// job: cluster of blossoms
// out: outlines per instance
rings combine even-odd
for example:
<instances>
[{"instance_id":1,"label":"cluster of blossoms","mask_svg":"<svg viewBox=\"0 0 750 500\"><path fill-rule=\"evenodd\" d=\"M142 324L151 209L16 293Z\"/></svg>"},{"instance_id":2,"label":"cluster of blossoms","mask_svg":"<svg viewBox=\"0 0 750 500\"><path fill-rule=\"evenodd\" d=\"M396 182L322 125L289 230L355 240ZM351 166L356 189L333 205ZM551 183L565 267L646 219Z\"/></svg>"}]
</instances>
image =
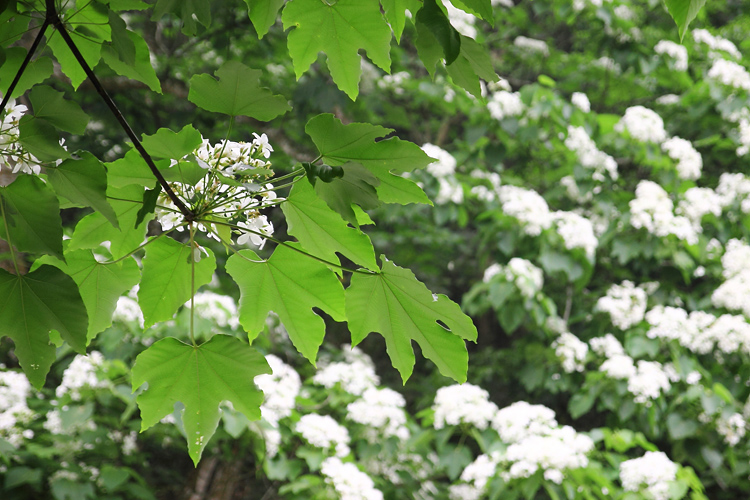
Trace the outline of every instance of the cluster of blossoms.
<instances>
[{"instance_id":1,"label":"cluster of blossoms","mask_svg":"<svg viewBox=\"0 0 750 500\"><path fill-rule=\"evenodd\" d=\"M528 53L532 53L533 54L537 53L545 56L549 56L549 47L545 41L526 37L524 36L519 36L514 39L513 44L517 47Z\"/></svg>"},{"instance_id":2,"label":"cluster of blossoms","mask_svg":"<svg viewBox=\"0 0 750 500\"><path fill-rule=\"evenodd\" d=\"M642 106L632 106L627 109L624 115L614 128L619 132L627 132L634 139L641 142L649 142L662 143L667 139L667 135L662 118L654 111Z\"/></svg>"},{"instance_id":3,"label":"cluster of blossoms","mask_svg":"<svg viewBox=\"0 0 750 500\"><path fill-rule=\"evenodd\" d=\"M590 220L573 212L557 211L551 215L557 233L562 237L565 247L570 250L578 248L583 249L587 257L592 261L599 242L595 234L593 226Z\"/></svg>"},{"instance_id":4,"label":"cluster of blossoms","mask_svg":"<svg viewBox=\"0 0 750 500\"><path fill-rule=\"evenodd\" d=\"M18 447L24 439L30 439L34 437L34 432L28 429L24 430L25 425L34 418L34 413L27 407L27 399L31 392L31 386L26 376L22 373L11 371L6 371L4 366L0 365L0 437L8 441L11 445Z\"/></svg>"},{"instance_id":5,"label":"cluster of blossoms","mask_svg":"<svg viewBox=\"0 0 750 500\"><path fill-rule=\"evenodd\" d=\"M588 345L569 332L564 332L553 342L552 347L555 351L555 355L562 360L562 365L563 369L566 373L583 372L585 365L585 360L588 353Z\"/></svg>"},{"instance_id":6,"label":"cluster of blossoms","mask_svg":"<svg viewBox=\"0 0 750 500\"><path fill-rule=\"evenodd\" d=\"M302 416L295 426L294 430L299 434L310 444L324 450L331 450L338 457L344 457L350 454L349 444L351 440L347 429L339 424L331 416L312 413Z\"/></svg>"},{"instance_id":7,"label":"cluster of blossoms","mask_svg":"<svg viewBox=\"0 0 750 500\"><path fill-rule=\"evenodd\" d=\"M543 286L543 274L542 270L535 266L530 261L523 259L513 257L506 266L502 266L496 263L489 266L485 271L483 278L484 283L489 282L494 276L502 274L507 282L514 284L525 298L533 298L540 292Z\"/></svg>"},{"instance_id":8,"label":"cluster of blossoms","mask_svg":"<svg viewBox=\"0 0 750 500\"><path fill-rule=\"evenodd\" d=\"M238 312L236 303L231 296L219 294L209 291L204 291L194 294L193 301L195 311L200 317L204 318L221 327L226 327L237 328L239 325ZM192 305L190 300L184 305L189 308Z\"/></svg>"},{"instance_id":9,"label":"cluster of blossoms","mask_svg":"<svg viewBox=\"0 0 750 500\"><path fill-rule=\"evenodd\" d=\"M27 151L19 141L19 124L20 120L27 111L27 107L21 104L16 104L15 99L10 99L4 112L0 109L0 115L3 119L0 123L0 170L7 169L14 173L39 174L41 171L41 162L33 155Z\"/></svg>"},{"instance_id":10,"label":"cluster of blossoms","mask_svg":"<svg viewBox=\"0 0 750 500\"><path fill-rule=\"evenodd\" d=\"M750 74L744 67L737 63L724 59L716 59L713 64L707 75L709 78L717 81L724 85L740 90L750 91Z\"/></svg>"},{"instance_id":11,"label":"cluster of blossoms","mask_svg":"<svg viewBox=\"0 0 750 500\"><path fill-rule=\"evenodd\" d=\"M376 373L372 360L358 348L354 347L348 352L344 349L346 358L345 362L336 362L325 365L317 371L312 380L314 384L321 385L329 389L339 384L344 391L354 395L361 396L366 390L379 385L379 378Z\"/></svg>"},{"instance_id":12,"label":"cluster of blossoms","mask_svg":"<svg viewBox=\"0 0 750 500\"><path fill-rule=\"evenodd\" d=\"M622 330L627 329L643 320L647 306L647 293L644 288L635 286L635 284L627 280L619 284L612 285L607 291L606 295L602 297L597 301L596 310L608 313L613 324Z\"/></svg>"},{"instance_id":13,"label":"cluster of blossoms","mask_svg":"<svg viewBox=\"0 0 750 500\"><path fill-rule=\"evenodd\" d=\"M263 374L255 377L254 382L264 393L264 401L260 408L263 420L269 425L264 430L264 437L266 445L266 454L271 457L277 454L281 439L281 435L278 428L280 420L291 415L292 411L295 407L296 398L301 389L301 381L298 373L292 368L275 355L269 354L265 358L272 370L272 374Z\"/></svg>"},{"instance_id":14,"label":"cluster of blossoms","mask_svg":"<svg viewBox=\"0 0 750 500\"><path fill-rule=\"evenodd\" d=\"M522 223L524 232L528 235L533 236L538 236L545 229L549 228L552 224L552 220L548 205L544 198L535 191L511 185L503 185L498 190L499 198L502 204L502 208L504 213L519 220Z\"/></svg>"},{"instance_id":15,"label":"cluster of blossoms","mask_svg":"<svg viewBox=\"0 0 750 500\"><path fill-rule=\"evenodd\" d=\"M588 114L591 110L590 102L588 97L585 93L579 92L574 92L571 97L571 103L583 112Z\"/></svg>"},{"instance_id":16,"label":"cluster of blossoms","mask_svg":"<svg viewBox=\"0 0 750 500\"><path fill-rule=\"evenodd\" d=\"M709 188L699 187L690 187L683 195L677 206L676 213L687 217L696 228L696 232L700 231L701 221L704 215L712 214L718 218L722 212L722 199L715 191Z\"/></svg>"},{"instance_id":17,"label":"cluster of blossoms","mask_svg":"<svg viewBox=\"0 0 750 500\"><path fill-rule=\"evenodd\" d=\"M455 178L456 160L451 154L439 147L429 143L422 145L422 150L429 156L438 160L428 165L426 171L438 180L439 184L439 191L434 201L439 204L444 204L449 201L458 204L463 202L463 189L460 182Z\"/></svg>"},{"instance_id":18,"label":"cluster of blossoms","mask_svg":"<svg viewBox=\"0 0 750 500\"><path fill-rule=\"evenodd\" d=\"M620 479L624 490L638 492L644 490L655 500L666 500L670 498L669 491L670 483L676 479L677 467L663 452L653 452L649 451L643 457L625 461L620 464Z\"/></svg>"},{"instance_id":19,"label":"cluster of blossoms","mask_svg":"<svg viewBox=\"0 0 750 500\"><path fill-rule=\"evenodd\" d=\"M409 432L406 426L406 416L404 409L406 402L402 395L392 389L371 387L364 392L361 399L351 403L347 407L347 418L353 421L368 427L368 437L373 441L378 441L384 437L398 437L401 441L409 438Z\"/></svg>"},{"instance_id":20,"label":"cluster of blossoms","mask_svg":"<svg viewBox=\"0 0 750 500\"><path fill-rule=\"evenodd\" d=\"M713 293L711 298L714 306L734 310L742 311L746 316L750 316L750 259L750 246L740 240L732 239L727 244L726 251L721 260L723 268L722 274L725 280Z\"/></svg>"},{"instance_id":21,"label":"cluster of blossoms","mask_svg":"<svg viewBox=\"0 0 750 500\"><path fill-rule=\"evenodd\" d=\"M439 388L436 394L433 406L434 414L434 425L435 429L441 429L448 425L456 426L462 424L472 425L480 429L486 429L498 411L498 407L489 400L489 395L487 391L477 386L467 383Z\"/></svg>"},{"instance_id":22,"label":"cluster of blossoms","mask_svg":"<svg viewBox=\"0 0 750 500\"><path fill-rule=\"evenodd\" d=\"M102 365L104 361L102 354L96 351L92 351L91 353L85 356L78 354L64 372L62 380L60 384L56 389L56 397L61 398L68 393L75 402L81 400L81 389L88 388L95 388L104 386L106 382L100 380L97 376L97 371Z\"/></svg>"},{"instance_id":23,"label":"cluster of blossoms","mask_svg":"<svg viewBox=\"0 0 750 500\"><path fill-rule=\"evenodd\" d=\"M676 168L679 179L699 179L703 165L702 157L699 152L695 150L690 141L677 137L673 137L662 142L662 150L668 154L671 158L677 162Z\"/></svg>"},{"instance_id":24,"label":"cluster of blossoms","mask_svg":"<svg viewBox=\"0 0 750 500\"><path fill-rule=\"evenodd\" d=\"M750 213L750 179L741 173L723 173L720 177L718 186L715 191L720 198L722 207L726 208L737 204L742 213Z\"/></svg>"},{"instance_id":25,"label":"cluster of blossoms","mask_svg":"<svg viewBox=\"0 0 750 500\"><path fill-rule=\"evenodd\" d=\"M711 51L721 51L737 59L741 59L742 55L734 43L722 37L713 35L705 29L692 29L692 34L693 38L696 43L707 45Z\"/></svg>"},{"instance_id":26,"label":"cluster of blossoms","mask_svg":"<svg viewBox=\"0 0 750 500\"><path fill-rule=\"evenodd\" d=\"M747 422L742 414L738 413L734 413L726 417L720 418L717 422L717 432L724 437L725 442L730 446L736 446L745 435L747 430Z\"/></svg>"},{"instance_id":27,"label":"cluster of blossoms","mask_svg":"<svg viewBox=\"0 0 750 500\"><path fill-rule=\"evenodd\" d=\"M718 317L700 310L689 313L681 308L665 306L658 306L646 313L646 319L651 326L646 335L650 338L658 338L668 340L676 340L685 348L698 354L709 354L716 346L723 354L730 354L740 351L750 354L750 326L742 315L724 314Z\"/></svg>"},{"instance_id":28,"label":"cluster of blossoms","mask_svg":"<svg viewBox=\"0 0 750 500\"><path fill-rule=\"evenodd\" d=\"M583 167L592 171L592 179L598 182L603 182L606 178L605 174L613 180L618 178L617 163L613 157L599 150L594 142L583 127L568 126L568 135L564 142L565 146L576 154L580 163Z\"/></svg>"},{"instance_id":29,"label":"cluster of blossoms","mask_svg":"<svg viewBox=\"0 0 750 500\"><path fill-rule=\"evenodd\" d=\"M523 113L525 107L518 92L511 92L508 90L501 90L492 94L488 100L487 107L490 113L491 117L499 121L507 117L517 116Z\"/></svg>"},{"instance_id":30,"label":"cluster of blossoms","mask_svg":"<svg viewBox=\"0 0 750 500\"><path fill-rule=\"evenodd\" d=\"M677 71L686 71L688 67L688 57L687 48L684 46L668 40L660 40L653 49L658 54L664 54L673 59L674 69Z\"/></svg>"},{"instance_id":31,"label":"cluster of blossoms","mask_svg":"<svg viewBox=\"0 0 750 500\"><path fill-rule=\"evenodd\" d=\"M274 229L272 224L259 210L281 202L272 189L272 184L263 184L273 173L267 160L273 150L265 134L256 135L252 142L221 141L213 146L206 138L193 153L179 160L172 160L173 167L183 162L195 161L205 171L205 175L196 183L178 182L169 184L185 205L202 219L210 219L231 223L242 229L235 229L239 234L236 241L239 246L249 244L262 248L266 240L264 236L272 236ZM156 216L163 230L176 229L184 231L183 216L166 193L161 193L157 203ZM216 223L199 224L197 229L218 240Z\"/></svg>"},{"instance_id":32,"label":"cluster of blossoms","mask_svg":"<svg viewBox=\"0 0 750 500\"><path fill-rule=\"evenodd\" d=\"M696 244L698 239L697 231L700 227L695 227L687 217L674 214L674 204L665 190L657 183L647 180L641 180L636 188L636 198L629 203L631 213L630 224L637 229L644 228L650 233L660 237L673 235L689 244Z\"/></svg>"},{"instance_id":33,"label":"cluster of blossoms","mask_svg":"<svg viewBox=\"0 0 750 500\"><path fill-rule=\"evenodd\" d=\"M342 462L338 457L329 457L324 460L321 465L321 473L325 478L327 483L333 487L341 500L383 500L383 493L376 489L372 480L367 474L359 470L355 464Z\"/></svg>"}]
</instances>

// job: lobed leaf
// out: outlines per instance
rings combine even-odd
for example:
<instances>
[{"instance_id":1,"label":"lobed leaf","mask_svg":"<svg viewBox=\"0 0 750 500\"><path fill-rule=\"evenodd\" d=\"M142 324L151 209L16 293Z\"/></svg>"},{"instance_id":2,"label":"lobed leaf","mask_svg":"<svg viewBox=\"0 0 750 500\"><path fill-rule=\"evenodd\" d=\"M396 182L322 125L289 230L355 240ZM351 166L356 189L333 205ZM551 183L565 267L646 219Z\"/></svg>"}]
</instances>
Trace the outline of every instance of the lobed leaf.
<instances>
[{"instance_id":1,"label":"lobed leaf","mask_svg":"<svg viewBox=\"0 0 750 500\"><path fill-rule=\"evenodd\" d=\"M247 5L249 17L260 39L267 33L270 27L276 23L279 11L284 4L286 0L244 0Z\"/></svg>"},{"instance_id":2,"label":"lobed leaf","mask_svg":"<svg viewBox=\"0 0 750 500\"><path fill-rule=\"evenodd\" d=\"M151 55L148 45L140 35L128 29L124 35L118 34L116 46L113 40L113 45L103 45L101 49L101 55L103 62L117 74L146 84L153 92L162 93L161 85L151 61ZM123 49L122 45L130 46L131 42L134 49L134 58L131 63L129 56L129 49ZM125 35L130 43L124 41Z\"/></svg>"},{"instance_id":3,"label":"lobed leaf","mask_svg":"<svg viewBox=\"0 0 750 500\"><path fill-rule=\"evenodd\" d=\"M706 0L665 0L665 4L669 13L677 25L681 41L683 40L689 26L690 22L692 22L706 3Z\"/></svg>"},{"instance_id":4,"label":"lobed leaf","mask_svg":"<svg viewBox=\"0 0 750 500\"><path fill-rule=\"evenodd\" d=\"M34 113L34 117L43 119L50 123L56 127L74 134L83 134L90 118L83 111L77 103L63 99L64 94L42 84L41 86L35 86L31 91L29 96L31 101Z\"/></svg>"}]
</instances>

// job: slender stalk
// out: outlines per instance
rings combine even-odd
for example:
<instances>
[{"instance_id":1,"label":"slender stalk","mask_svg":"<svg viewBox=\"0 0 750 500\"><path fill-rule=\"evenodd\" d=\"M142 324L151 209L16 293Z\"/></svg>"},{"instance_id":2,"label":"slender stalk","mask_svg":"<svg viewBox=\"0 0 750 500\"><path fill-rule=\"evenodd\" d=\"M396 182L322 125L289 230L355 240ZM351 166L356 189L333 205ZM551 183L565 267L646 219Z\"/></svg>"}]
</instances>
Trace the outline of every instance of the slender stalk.
<instances>
[{"instance_id":1,"label":"slender stalk","mask_svg":"<svg viewBox=\"0 0 750 500\"><path fill-rule=\"evenodd\" d=\"M193 222L189 222L190 235L191 267L191 287L190 310L190 338L193 346L197 347L194 335L194 310L195 282L195 243L194 239L195 233L195 227Z\"/></svg>"},{"instance_id":2,"label":"slender stalk","mask_svg":"<svg viewBox=\"0 0 750 500\"><path fill-rule=\"evenodd\" d=\"M29 64L41 41L50 23L49 19L45 18L40 28L40 30L33 42L24 60L18 70L8 90L4 96L0 105L0 110L4 110L10 99L10 97L19 82L22 75Z\"/></svg>"},{"instance_id":3,"label":"slender stalk","mask_svg":"<svg viewBox=\"0 0 750 500\"><path fill-rule=\"evenodd\" d=\"M194 215L174 192L155 165L153 160L147 152L123 115L117 106L101 84L91 68L70 36L54 8L54 0L46 0L47 10L45 23L53 25L60 34L93 85L119 123L166 193L188 222L193 221Z\"/></svg>"},{"instance_id":4,"label":"slender stalk","mask_svg":"<svg viewBox=\"0 0 750 500\"><path fill-rule=\"evenodd\" d=\"M273 184L274 183L291 178L304 173L305 172L304 168L300 168L290 173L280 177L271 179L268 182Z\"/></svg>"},{"instance_id":5,"label":"slender stalk","mask_svg":"<svg viewBox=\"0 0 750 500\"><path fill-rule=\"evenodd\" d=\"M119 258L112 261L101 263L104 265L109 265L114 264L126 259L145 247L150 244L173 231L176 227L155 236L140 245L139 246L122 257Z\"/></svg>"},{"instance_id":6,"label":"slender stalk","mask_svg":"<svg viewBox=\"0 0 750 500\"><path fill-rule=\"evenodd\" d=\"M8 227L8 223L5 211L5 205L4 201L0 198L0 212L6 232L6 240L8 244L16 276L20 276L20 272L17 261L13 243L10 237L10 233Z\"/></svg>"}]
</instances>

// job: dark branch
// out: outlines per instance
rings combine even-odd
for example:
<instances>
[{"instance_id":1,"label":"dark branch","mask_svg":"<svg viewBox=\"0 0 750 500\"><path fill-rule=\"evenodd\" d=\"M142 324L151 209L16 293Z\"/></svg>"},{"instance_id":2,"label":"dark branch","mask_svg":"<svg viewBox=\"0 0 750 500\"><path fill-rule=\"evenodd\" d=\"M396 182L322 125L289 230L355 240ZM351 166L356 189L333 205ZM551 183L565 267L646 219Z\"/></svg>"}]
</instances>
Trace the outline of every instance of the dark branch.
<instances>
[{"instance_id":1,"label":"dark branch","mask_svg":"<svg viewBox=\"0 0 750 500\"><path fill-rule=\"evenodd\" d=\"M25 58L18 70L7 92L3 97L2 102L0 106L0 110L4 110L10 99L10 97L13 92L26 68L30 62L42 39L49 24L50 24L46 18L41 26L40 30L36 37Z\"/></svg>"}]
</instances>

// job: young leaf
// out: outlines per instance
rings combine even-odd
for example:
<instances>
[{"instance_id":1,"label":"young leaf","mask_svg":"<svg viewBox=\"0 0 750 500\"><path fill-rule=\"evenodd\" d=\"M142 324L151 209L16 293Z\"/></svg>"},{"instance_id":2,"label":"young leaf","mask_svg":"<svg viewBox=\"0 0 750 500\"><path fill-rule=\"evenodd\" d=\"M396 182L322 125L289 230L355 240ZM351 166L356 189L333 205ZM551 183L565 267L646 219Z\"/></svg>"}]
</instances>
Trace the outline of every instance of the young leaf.
<instances>
[{"instance_id":1,"label":"young leaf","mask_svg":"<svg viewBox=\"0 0 750 500\"><path fill-rule=\"evenodd\" d=\"M421 348L423 355L434 362L442 374L462 383L467 380L468 356L464 339L476 341L477 331L470 318L461 312L460 307L445 296L433 294L407 269L401 268L384 258L381 273L368 275L359 273L353 274L350 286L346 291L346 309L353 346L359 343L371 332L378 332L385 338L387 351L394 367L399 371L404 382L411 376L415 360L411 340L416 341Z\"/></svg>"},{"instance_id":2,"label":"young leaf","mask_svg":"<svg viewBox=\"0 0 750 500\"><path fill-rule=\"evenodd\" d=\"M252 339L263 329L268 312L274 311L280 318L297 350L314 364L318 349L322 342L325 332L325 322L311 308L318 307L340 322L346 319L343 288L335 274L327 266L284 246L278 246L268 261L262 260L251 250L243 250L227 259L226 270L239 286L241 294L239 309L240 322Z\"/></svg>"},{"instance_id":3,"label":"young leaf","mask_svg":"<svg viewBox=\"0 0 750 500\"><path fill-rule=\"evenodd\" d=\"M31 273L24 275L13 275L0 268L0 296L3 300L0 310L0 335L10 337L15 345L14 353L32 385L38 389L43 386L49 369L55 358L55 346L50 343L49 332L54 329L79 353L85 352L88 319L85 307L75 283L71 278L55 267L43 265Z\"/></svg>"},{"instance_id":4,"label":"young leaf","mask_svg":"<svg viewBox=\"0 0 750 500\"><path fill-rule=\"evenodd\" d=\"M41 85L43 86L35 86L30 93L30 99L32 104L35 117L43 119L55 126L61 129L74 134L83 134L90 118L83 111L78 104L72 101L64 100L63 93L55 90L50 87Z\"/></svg>"},{"instance_id":5,"label":"young leaf","mask_svg":"<svg viewBox=\"0 0 750 500\"><path fill-rule=\"evenodd\" d=\"M101 51L101 56L105 64L118 74L125 77L141 82L148 86L151 90L158 93L162 93L160 82L151 61L149 48L146 42L139 34L129 30L125 33L135 49L135 58L132 64L122 58L123 56L119 53L117 49L109 45L102 46Z\"/></svg>"},{"instance_id":6,"label":"young leaf","mask_svg":"<svg viewBox=\"0 0 750 500\"><path fill-rule=\"evenodd\" d=\"M99 333L112 325L112 316L116 308L119 297L138 283L140 279L140 271L135 261L132 257L116 263L105 264L98 261L91 250L77 250L65 252L65 262L45 255L37 261L57 267L74 280L84 304L89 320L86 338L88 343Z\"/></svg>"},{"instance_id":7,"label":"young leaf","mask_svg":"<svg viewBox=\"0 0 750 500\"><path fill-rule=\"evenodd\" d=\"M498 77L494 70L490 57L484 48L472 39L468 37L461 36L462 41L460 53L459 57L451 64L446 66L446 70L455 84L460 86L469 92L477 98L482 100L480 78L490 82L498 81Z\"/></svg>"},{"instance_id":8,"label":"young leaf","mask_svg":"<svg viewBox=\"0 0 750 500\"><path fill-rule=\"evenodd\" d=\"M136 61L136 49L133 41L128 34L126 23L115 11L109 10L109 22L111 29L112 47L121 61L125 64L130 66L134 66Z\"/></svg>"},{"instance_id":9,"label":"young leaf","mask_svg":"<svg viewBox=\"0 0 750 500\"><path fill-rule=\"evenodd\" d=\"M456 7L467 12L475 15L490 23L490 25L494 26L494 11L490 0L451 0L451 3Z\"/></svg>"},{"instance_id":10,"label":"young leaf","mask_svg":"<svg viewBox=\"0 0 750 500\"><path fill-rule=\"evenodd\" d=\"M145 327L149 327L157 322L171 319L176 311L192 297L191 280L191 266L195 265L195 290L211 281L216 266L216 262L212 252L208 249L209 255L194 264L191 263L193 250L189 245L180 243L170 238L163 237L152 242L146 246L146 254L143 260L142 278L138 293L139 303L144 316Z\"/></svg>"},{"instance_id":11,"label":"young leaf","mask_svg":"<svg viewBox=\"0 0 750 500\"><path fill-rule=\"evenodd\" d=\"M293 0L288 3L282 14L283 26L285 30L294 28L288 36L288 46L298 80L317 58L320 51L325 52L328 58L327 63L334 82L353 100L357 98L359 81L361 74L361 60L358 50L365 49L368 56L375 64L386 72L390 72L390 48L391 32L381 13L379 2L371 0L344 0L332 1L310 0Z\"/></svg>"},{"instance_id":12,"label":"young leaf","mask_svg":"<svg viewBox=\"0 0 750 500\"><path fill-rule=\"evenodd\" d=\"M260 70L252 69L236 61L227 61L215 73L219 81L207 74L196 75L191 78L188 99L202 109L234 116L243 115L262 121L269 121L291 109L284 97L279 95L274 95L267 89L259 87L259 79L262 74Z\"/></svg>"},{"instance_id":13,"label":"young leaf","mask_svg":"<svg viewBox=\"0 0 750 500\"><path fill-rule=\"evenodd\" d=\"M315 190L319 197L325 201L331 209L337 212L348 222L358 228L359 223L352 207L353 203L366 210L377 208L380 204L376 189L381 181L359 163L350 162L342 165L343 177L334 179L328 183L315 183Z\"/></svg>"},{"instance_id":14,"label":"young leaf","mask_svg":"<svg viewBox=\"0 0 750 500\"><path fill-rule=\"evenodd\" d=\"M390 134L393 130L378 126L364 123L355 123L344 125L331 114L321 114L308 121L305 130L316 145L324 162L330 165L343 165L349 162L356 162L368 169L380 182L376 189L381 200L401 204L430 202L423 193L412 181L393 175L424 167L435 160L430 157L415 144L394 137L377 142L375 141ZM416 191L422 195L408 193L404 185L413 185Z\"/></svg>"},{"instance_id":15,"label":"young leaf","mask_svg":"<svg viewBox=\"0 0 750 500\"><path fill-rule=\"evenodd\" d=\"M664 0L669 13L675 22L678 28L681 42L683 40L691 21L695 19L697 15L706 2L706 0Z\"/></svg>"},{"instance_id":16,"label":"young leaf","mask_svg":"<svg viewBox=\"0 0 750 500\"><path fill-rule=\"evenodd\" d=\"M165 338L155 343L137 357L132 370L132 382L133 392L147 382L149 387L137 397L142 419L141 431L146 430L174 411L175 403L180 402L186 407L182 417L188 444L189 453L195 465L200 461L203 450L216 430L220 416L219 406L222 401L228 401L249 419L257 420L261 417L260 408L264 396L253 383L254 377L261 374L270 374L271 370L264 357L253 348L236 338L224 335L215 335L207 342L199 346L192 346L173 338Z\"/></svg>"},{"instance_id":17,"label":"young leaf","mask_svg":"<svg viewBox=\"0 0 750 500\"><path fill-rule=\"evenodd\" d=\"M199 131L187 124L179 133L166 128L159 128L155 134L143 136L141 141L143 146L154 159L171 159L178 160L184 156L193 152L202 142L202 137Z\"/></svg>"},{"instance_id":18,"label":"young leaf","mask_svg":"<svg viewBox=\"0 0 750 500\"><path fill-rule=\"evenodd\" d=\"M36 252L50 254L62 258L62 225L58 200L51 188L34 175L20 175L16 180L6 187L0 187L0 200L4 214L4 218L0 218L0 238L7 239L6 230L10 237L10 242L21 251Z\"/></svg>"},{"instance_id":19,"label":"young leaf","mask_svg":"<svg viewBox=\"0 0 750 500\"><path fill-rule=\"evenodd\" d=\"M442 8L437 4L436 0L424 0L424 4L415 17L416 25L426 28L440 45L442 49L446 64L451 64L458 56L460 52L461 42L461 38L459 34L451 24Z\"/></svg>"},{"instance_id":20,"label":"young leaf","mask_svg":"<svg viewBox=\"0 0 750 500\"><path fill-rule=\"evenodd\" d=\"M113 226L118 227L118 220L114 210L107 200L106 196L107 180L107 173L102 163L90 153L81 151L79 160L67 159L57 167L47 169L49 180L56 192L70 201L82 206L91 207L97 212L101 213Z\"/></svg>"},{"instance_id":21,"label":"young leaf","mask_svg":"<svg viewBox=\"0 0 750 500\"><path fill-rule=\"evenodd\" d=\"M43 81L52 75L54 68L51 58L44 56L32 61L25 69L17 85L11 95L12 98L16 98L24 93L34 85ZM4 50L6 60L0 66L0 85L4 93L9 87L27 54L27 51L21 47L11 47Z\"/></svg>"},{"instance_id":22,"label":"young leaf","mask_svg":"<svg viewBox=\"0 0 750 500\"><path fill-rule=\"evenodd\" d=\"M19 121L19 142L24 145L26 149L41 161L54 161L61 158L66 158L70 156L68 152L59 144L59 137L55 128L47 122L30 115L26 115Z\"/></svg>"},{"instance_id":23,"label":"young leaf","mask_svg":"<svg viewBox=\"0 0 750 500\"><path fill-rule=\"evenodd\" d=\"M172 13L181 18L183 22L182 32L186 35L191 36L196 36L198 29L198 22L205 27L209 27L211 23L211 3L204 0L157 0L156 4L153 9L152 21L157 21L163 17L166 13Z\"/></svg>"},{"instance_id":24,"label":"young leaf","mask_svg":"<svg viewBox=\"0 0 750 500\"><path fill-rule=\"evenodd\" d=\"M399 43L405 26L406 16L406 10L410 11L413 16L421 7L419 0L381 0L386 19L390 25L397 42Z\"/></svg>"},{"instance_id":25,"label":"young leaf","mask_svg":"<svg viewBox=\"0 0 750 500\"><path fill-rule=\"evenodd\" d=\"M248 15L258 35L259 39L263 38L268 31L270 27L276 23L278 16L279 9L284 5L285 0L244 0L248 8Z\"/></svg>"},{"instance_id":26,"label":"young leaf","mask_svg":"<svg viewBox=\"0 0 750 500\"><path fill-rule=\"evenodd\" d=\"M341 253L357 264L372 270L378 269L374 251L369 237L359 230L351 227L336 213L329 208L315 193L312 186L305 179L294 185L286 201L281 207L287 219L289 233L298 239L303 248L314 255L333 262L339 262L336 252Z\"/></svg>"}]
</instances>

